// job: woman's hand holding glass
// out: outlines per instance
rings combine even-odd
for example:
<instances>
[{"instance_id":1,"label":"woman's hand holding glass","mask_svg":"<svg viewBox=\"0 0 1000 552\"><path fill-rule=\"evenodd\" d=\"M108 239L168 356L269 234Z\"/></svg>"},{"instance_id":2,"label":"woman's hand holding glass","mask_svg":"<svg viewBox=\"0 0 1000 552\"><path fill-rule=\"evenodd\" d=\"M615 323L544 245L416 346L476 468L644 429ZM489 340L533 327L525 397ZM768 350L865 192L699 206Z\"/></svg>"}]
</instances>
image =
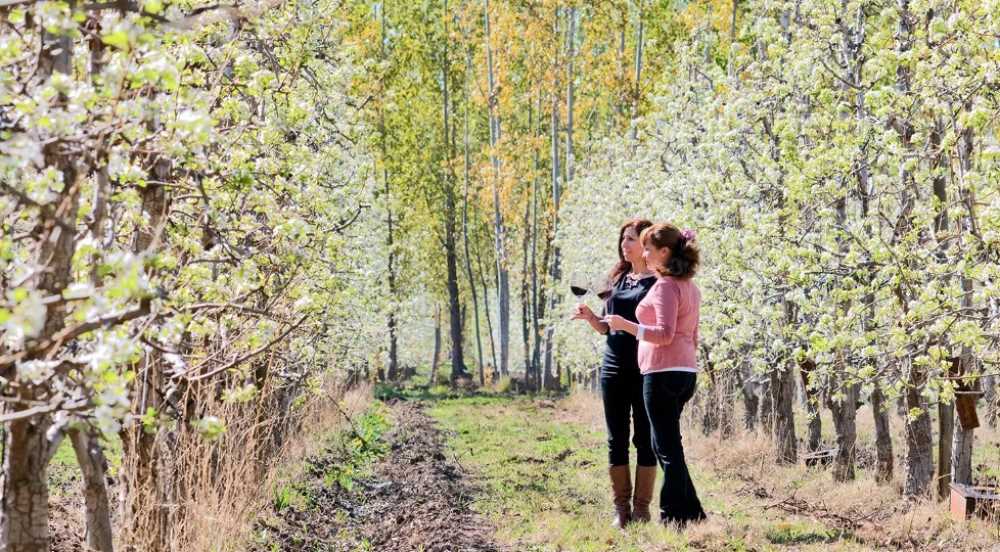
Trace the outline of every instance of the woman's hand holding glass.
<instances>
[{"instance_id":1,"label":"woman's hand holding glass","mask_svg":"<svg viewBox=\"0 0 1000 552\"><path fill-rule=\"evenodd\" d=\"M625 330L629 322L621 316L617 315L609 315L604 320L612 330Z\"/></svg>"},{"instance_id":2,"label":"woman's hand holding glass","mask_svg":"<svg viewBox=\"0 0 1000 552\"><path fill-rule=\"evenodd\" d=\"M581 320L585 321L597 332L601 334L606 334L609 330L603 319L599 317L591 310L589 306L581 302L575 306L571 319L576 320Z\"/></svg>"},{"instance_id":3,"label":"woman's hand holding glass","mask_svg":"<svg viewBox=\"0 0 1000 552\"><path fill-rule=\"evenodd\" d=\"M601 322L601 319L597 317L595 313L591 310L589 306L583 303L578 303L575 307L571 319L576 320L583 320L589 322Z\"/></svg>"}]
</instances>

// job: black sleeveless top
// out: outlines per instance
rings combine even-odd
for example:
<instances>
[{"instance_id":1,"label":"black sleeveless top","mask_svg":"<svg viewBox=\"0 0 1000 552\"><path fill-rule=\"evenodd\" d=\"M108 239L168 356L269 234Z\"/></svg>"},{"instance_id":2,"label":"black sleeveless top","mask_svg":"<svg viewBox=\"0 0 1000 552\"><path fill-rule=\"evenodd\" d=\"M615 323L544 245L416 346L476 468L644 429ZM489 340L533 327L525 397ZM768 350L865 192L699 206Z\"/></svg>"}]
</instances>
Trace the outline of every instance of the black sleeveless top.
<instances>
[{"instance_id":1,"label":"black sleeveless top","mask_svg":"<svg viewBox=\"0 0 1000 552\"><path fill-rule=\"evenodd\" d=\"M618 315L632 322L637 322L635 311L637 306L657 279L654 274L633 282L625 273L618 280L611 289L611 294L605 305L605 314L613 314ZM623 330L613 331L608 332L602 367L602 372L610 374L633 371L638 373L637 352L637 341L635 337Z\"/></svg>"}]
</instances>

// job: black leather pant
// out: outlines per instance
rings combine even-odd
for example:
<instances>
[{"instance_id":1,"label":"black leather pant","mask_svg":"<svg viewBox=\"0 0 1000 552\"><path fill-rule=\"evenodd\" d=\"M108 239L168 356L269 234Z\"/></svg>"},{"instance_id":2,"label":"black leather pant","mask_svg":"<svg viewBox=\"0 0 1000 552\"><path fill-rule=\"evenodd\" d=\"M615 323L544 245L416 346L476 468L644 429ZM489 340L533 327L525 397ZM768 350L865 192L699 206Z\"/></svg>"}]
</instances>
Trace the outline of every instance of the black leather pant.
<instances>
[{"instance_id":1,"label":"black leather pant","mask_svg":"<svg viewBox=\"0 0 1000 552\"><path fill-rule=\"evenodd\" d=\"M608 369L606 366L601 375L601 389L608 435L609 466L625 465L629 464L629 444L630 432L636 451L637 464L643 466L656 466L656 458L653 452L650 434L650 426L642 395L643 381L638 369Z\"/></svg>"}]
</instances>

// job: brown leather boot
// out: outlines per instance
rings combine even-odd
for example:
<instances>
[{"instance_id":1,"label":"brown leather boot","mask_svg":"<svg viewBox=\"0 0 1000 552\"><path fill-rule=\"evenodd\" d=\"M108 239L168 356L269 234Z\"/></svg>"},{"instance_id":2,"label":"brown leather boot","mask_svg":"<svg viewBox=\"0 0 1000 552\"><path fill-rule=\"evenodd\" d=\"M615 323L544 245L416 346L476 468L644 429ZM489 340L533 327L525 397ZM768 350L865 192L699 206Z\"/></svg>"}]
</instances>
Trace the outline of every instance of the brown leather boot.
<instances>
[{"instance_id":1,"label":"brown leather boot","mask_svg":"<svg viewBox=\"0 0 1000 552\"><path fill-rule=\"evenodd\" d=\"M609 473L612 485L615 514L612 524L613 527L624 528L631 519L631 507L632 483L629 465L622 465L618 466L610 466Z\"/></svg>"},{"instance_id":2,"label":"brown leather boot","mask_svg":"<svg viewBox=\"0 0 1000 552\"><path fill-rule=\"evenodd\" d=\"M636 466L635 483L633 499L633 505L632 520L640 522L648 522L651 518L649 507L651 503L654 489L657 471L657 466Z\"/></svg>"}]
</instances>

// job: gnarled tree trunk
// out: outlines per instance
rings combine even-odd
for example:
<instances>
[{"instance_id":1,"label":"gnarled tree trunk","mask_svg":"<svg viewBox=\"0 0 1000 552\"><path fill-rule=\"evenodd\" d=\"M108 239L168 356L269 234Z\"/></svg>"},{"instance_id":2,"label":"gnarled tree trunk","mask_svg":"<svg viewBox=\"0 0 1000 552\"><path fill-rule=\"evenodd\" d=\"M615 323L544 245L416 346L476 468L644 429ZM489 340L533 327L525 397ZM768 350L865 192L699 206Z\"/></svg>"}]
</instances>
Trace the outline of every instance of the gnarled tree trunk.
<instances>
[{"instance_id":1,"label":"gnarled tree trunk","mask_svg":"<svg viewBox=\"0 0 1000 552\"><path fill-rule=\"evenodd\" d=\"M23 380L14 397L19 401L6 406L6 415L13 416L23 412L22 417L12 420L6 428L3 455L3 484L0 499L0 549L9 552L47 552L49 548L47 467L62 437L61 428L53 426L53 421L48 413L30 415L26 413L36 402L46 400L45 384L37 385ZM73 231L80 200L80 170L72 154L62 151L60 141L43 146L44 165L56 168L61 175L63 187L53 202L50 213L40 212L38 222L32 230L32 238L39 244L34 264L45 269L37 272L35 288L45 296L61 296L71 281L72 260L76 249L76 237ZM37 71L42 81L56 72L69 74L72 45L68 35L58 36L43 31ZM53 303L46 306L46 319L36 340L29 340L26 347L49 338L65 327L65 304ZM39 360L44 351L26 356L25 361ZM9 379L17 379L16 373L1 374Z\"/></svg>"}]
</instances>

